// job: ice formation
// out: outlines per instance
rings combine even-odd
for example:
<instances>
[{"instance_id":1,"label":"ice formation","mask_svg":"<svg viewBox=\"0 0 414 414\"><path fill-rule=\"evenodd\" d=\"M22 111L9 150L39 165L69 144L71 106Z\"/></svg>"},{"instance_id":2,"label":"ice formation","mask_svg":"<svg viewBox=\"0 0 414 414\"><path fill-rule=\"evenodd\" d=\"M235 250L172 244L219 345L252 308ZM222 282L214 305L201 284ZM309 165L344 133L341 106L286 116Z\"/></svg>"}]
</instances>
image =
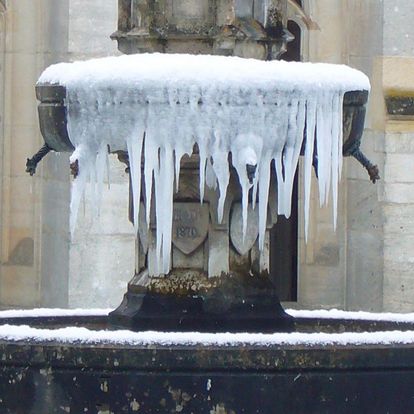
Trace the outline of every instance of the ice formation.
<instances>
[{"instance_id":1,"label":"ice formation","mask_svg":"<svg viewBox=\"0 0 414 414\"><path fill-rule=\"evenodd\" d=\"M307 230L310 199L312 162L315 152L318 158L318 179L320 203L326 205L332 192L334 219L335 223L339 180L342 166L342 106L344 93L350 90L369 90L369 79L361 72L342 65L336 65L273 61L268 62L232 57L181 55L143 54L97 59L83 62L63 63L51 66L40 76L39 83L59 84L66 87L69 137L76 149L71 157L72 161L78 160L80 173L73 186L71 206L71 230L73 231L82 193L89 178L96 184L97 206L106 164L107 150L127 150L129 155L134 204L134 223L138 225L141 191L141 177L144 185L142 190L148 226L151 206L155 205L158 269L158 273L167 274L170 269L172 216L174 184L178 185L181 158L185 154L191 154L194 146L198 145L200 157L200 199L202 203L205 183L219 190L218 217L222 218L229 177L229 153L238 175L243 195L243 229L246 229L249 193L252 188L259 210L259 247L263 248L268 202L277 203L279 214L290 215L293 182L303 142L305 147L304 168L304 192L305 226ZM277 200L268 200L271 163L275 165L278 187ZM246 170L246 164L257 165L255 179L250 184ZM142 178L141 161L142 154L144 161ZM152 204L152 188L155 198Z\"/></svg>"}]
</instances>

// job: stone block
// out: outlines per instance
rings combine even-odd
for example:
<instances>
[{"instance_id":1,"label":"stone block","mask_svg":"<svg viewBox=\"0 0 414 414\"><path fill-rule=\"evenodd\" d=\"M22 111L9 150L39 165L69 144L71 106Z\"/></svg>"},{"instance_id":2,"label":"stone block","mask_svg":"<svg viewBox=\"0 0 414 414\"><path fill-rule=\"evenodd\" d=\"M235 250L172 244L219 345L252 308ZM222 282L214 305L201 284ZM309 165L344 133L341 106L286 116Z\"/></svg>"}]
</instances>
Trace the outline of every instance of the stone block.
<instances>
[{"instance_id":1,"label":"stone block","mask_svg":"<svg viewBox=\"0 0 414 414\"><path fill-rule=\"evenodd\" d=\"M328 307L341 308L344 306L344 274L337 267L319 266L313 265L311 266L301 267L299 271L298 292L298 302L300 306L304 308L330 308Z\"/></svg>"},{"instance_id":2,"label":"stone block","mask_svg":"<svg viewBox=\"0 0 414 414\"><path fill-rule=\"evenodd\" d=\"M413 156L410 154L404 154L390 153L385 156L384 174L384 179L385 183L414 183L414 179Z\"/></svg>"},{"instance_id":3,"label":"stone block","mask_svg":"<svg viewBox=\"0 0 414 414\"><path fill-rule=\"evenodd\" d=\"M35 267L31 267L14 265L2 265L1 268L0 291L0 301L3 307L40 307L40 302L39 275Z\"/></svg>"},{"instance_id":4,"label":"stone block","mask_svg":"<svg viewBox=\"0 0 414 414\"><path fill-rule=\"evenodd\" d=\"M410 203L414 203L414 183L387 183L384 187L384 201L387 202L399 204Z\"/></svg>"},{"instance_id":5,"label":"stone block","mask_svg":"<svg viewBox=\"0 0 414 414\"><path fill-rule=\"evenodd\" d=\"M410 56L405 57L399 56L386 56L382 58L382 65L383 87L386 94L398 95L402 93L406 94L407 92L411 93L414 92L414 52L412 52ZM393 52L394 46L391 46L390 54L397 54ZM407 27L407 24L402 27Z\"/></svg>"},{"instance_id":6,"label":"stone block","mask_svg":"<svg viewBox=\"0 0 414 414\"><path fill-rule=\"evenodd\" d=\"M89 55L89 57L112 55L118 54L116 43L110 39L110 35L115 31L117 26L118 4L117 0L106 0L103 2L99 0L70 0L69 19L70 19L69 30L69 52L73 58L78 58L83 55Z\"/></svg>"},{"instance_id":7,"label":"stone block","mask_svg":"<svg viewBox=\"0 0 414 414\"><path fill-rule=\"evenodd\" d=\"M383 251L384 247L380 232L365 232L352 230L348 232L347 255L346 306L350 310L381 311L382 307L383 285Z\"/></svg>"},{"instance_id":8,"label":"stone block","mask_svg":"<svg viewBox=\"0 0 414 414\"><path fill-rule=\"evenodd\" d=\"M348 24L352 27L358 27L358 30L349 30L348 36L349 36L348 44L349 50L350 57L359 56L365 56L371 54L382 54L382 37L377 34L382 33L382 24L383 20L382 16L383 12L383 6L382 2L375 0L354 0L347 3L347 11L346 15L348 19Z\"/></svg>"},{"instance_id":9,"label":"stone block","mask_svg":"<svg viewBox=\"0 0 414 414\"><path fill-rule=\"evenodd\" d=\"M172 0L172 15L175 20L186 19L205 19L208 17L209 5L209 0L199 0L195 2L191 0Z\"/></svg>"},{"instance_id":10,"label":"stone block","mask_svg":"<svg viewBox=\"0 0 414 414\"><path fill-rule=\"evenodd\" d=\"M370 182L365 180L347 180L348 189L347 200L347 224L349 229L364 231L376 231L382 228L382 210L378 195L378 187Z\"/></svg>"},{"instance_id":11,"label":"stone block","mask_svg":"<svg viewBox=\"0 0 414 414\"><path fill-rule=\"evenodd\" d=\"M388 203L383 206L384 222L384 233L391 237L393 235L397 238L404 237L408 235L414 235L414 204L388 204Z\"/></svg>"},{"instance_id":12,"label":"stone block","mask_svg":"<svg viewBox=\"0 0 414 414\"><path fill-rule=\"evenodd\" d=\"M407 22L412 22L414 18L414 11L412 3L404 0L395 0L391 1L384 1L383 4L384 11L383 16L383 54L393 56L414 56L414 51L413 41L414 39L414 26Z\"/></svg>"},{"instance_id":13,"label":"stone block","mask_svg":"<svg viewBox=\"0 0 414 414\"><path fill-rule=\"evenodd\" d=\"M179 269L204 269L204 249L201 245L197 250L193 252L189 255L181 252L180 250L173 246L172 251L172 267Z\"/></svg>"},{"instance_id":14,"label":"stone block","mask_svg":"<svg viewBox=\"0 0 414 414\"><path fill-rule=\"evenodd\" d=\"M414 263L401 262L397 262L391 259L386 259L384 262L384 301L383 310L389 312L412 312L414 305L414 280L412 276L414 273Z\"/></svg>"},{"instance_id":15,"label":"stone block","mask_svg":"<svg viewBox=\"0 0 414 414\"><path fill-rule=\"evenodd\" d=\"M393 153L402 154L414 154L414 133L398 133L387 133L384 140L385 146L384 150L389 154Z\"/></svg>"},{"instance_id":16,"label":"stone block","mask_svg":"<svg viewBox=\"0 0 414 414\"><path fill-rule=\"evenodd\" d=\"M35 51L36 49L38 28L37 24L37 20L32 17L38 14L38 5L29 0L22 0L18 2L14 2L11 10L6 13L6 24L12 25L13 29L12 45L14 52Z\"/></svg>"},{"instance_id":17,"label":"stone block","mask_svg":"<svg viewBox=\"0 0 414 414\"><path fill-rule=\"evenodd\" d=\"M227 230L217 230L210 224L208 244L209 247L208 252L208 273L209 277L220 276L222 272L229 273L229 236Z\"/></svg>"},{"instance_id":18,"label":"stone block","mask_svg":"<svg viewBox=\"0 0 414 414\"><path fill-rule=\"evenodd\" d=\"M384 260L392 260L396 262L414 263L414 235L410 234L407 234L402 237L393 233L384 233Z\"/></svg>"},{"instance_id":19,"label":"stone block","mask_svg":"<svg viewBox=\"0 0 414 414\"><path fill-rule=\"evenodd\" d=\"M74 308L79 307L85 308L102 307L114 307L119 305L126 290L128 281L132 278L134 271L134 242L129 239L122 236L107 236L91 237L86 240L82 240L82 244L72 244L70 251L70 259L71 273L69 281L69 306Z\"/></svg>"}]
</instances>

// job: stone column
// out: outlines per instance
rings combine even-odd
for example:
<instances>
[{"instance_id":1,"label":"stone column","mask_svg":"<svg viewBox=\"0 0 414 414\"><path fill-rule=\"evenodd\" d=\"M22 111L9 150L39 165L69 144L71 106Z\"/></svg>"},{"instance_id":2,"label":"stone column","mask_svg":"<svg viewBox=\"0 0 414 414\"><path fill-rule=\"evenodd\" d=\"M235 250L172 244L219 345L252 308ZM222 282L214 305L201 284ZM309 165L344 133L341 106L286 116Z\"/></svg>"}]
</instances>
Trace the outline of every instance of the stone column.
<instances>
[{"instance_id":1,"label":"stone column","mask_svg":"<svg viewBox=\"0 0 414 414\"><path fill-rule=\"evenodd\" d=\"M25 172L25 160L39 149L42 143L37 118L37 105L34 91L34 87L41 70L61 57L67 43L65 36L67 24L67 0L60 1L58 6L54 0L22 0L9 2L3 21L6 35L4 77L4 120L1 144L2 149L1 224L0 306L15 306L19 307L49 305L65 305L67 301L67 253L68 247L67 226L62 224L66 217L67 203L64 197L67 192L67 179L61 175L62 157L52 158L44 165L40 167L36 177L30 177ZM61 224L62 231L57 230L56 223Z\"/></svg>"}]
</instances>

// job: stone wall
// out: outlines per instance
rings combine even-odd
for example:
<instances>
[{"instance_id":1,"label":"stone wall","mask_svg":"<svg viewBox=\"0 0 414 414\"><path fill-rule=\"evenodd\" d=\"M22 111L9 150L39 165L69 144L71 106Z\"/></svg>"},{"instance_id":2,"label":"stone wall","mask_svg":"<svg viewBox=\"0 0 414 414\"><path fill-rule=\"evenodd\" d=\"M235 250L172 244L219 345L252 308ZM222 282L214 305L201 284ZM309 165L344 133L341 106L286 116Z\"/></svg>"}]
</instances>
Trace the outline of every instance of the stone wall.
<instances>
[{"instance_id":1,"label":"stone wall","mask_svg":"<svg viewBox=\"0 0 414 414\"><path fill-rule=\"evenodd\" d=\"M349 64L363 71L370 77L372 85L362 149L371 161L379 166L382 180L374 186L370 183L365 171L352 159L346 160L344 167L346 180L342 184L338 229L334 235L329 228L329 211L317 210L312 213L310 241L306 246L300 237L299 306L312 307L327 307L336 306L354 310L393 311L410 311L414 310L413 290L414 250L413 246L414 178L412 165L414 160L414 123L411 116L391 117L387 115L384 100L385 96L414 96L414 57L413 29L409 22L414 18L414 9L410 3L402 0L388 1L373 0L319 1L307 2L312 19L317 22L319 30L309 32L309 60Z\"/></svg>"},{"instance_id":2,"label":"stone wall","mask_svg":"<svg viewBox=\"0 0 414 414\"><path fill-rule=\"evenodd\" d=\"M413 224L414 214L414 121L411 116L385 116L384 139L379 146L385 155L384 166L384 187L383 200L384 222L384 309L392 311L414 311L414 228ZM411 3L401 0L390 2L384 1L384 33L383 56L376 62L382 72L382 88L384 96L414 96L414 29L411 23L414 18L414 9Z\"/></svg>"},{"instance_id":3,"label":"stone wall","mask_svg":"<svg viewBox=\"0 0 414 414\"><path fill-rule=\"evenodd\" d=\"M120 304L128 282L134 274L134 242L133 227L128 220L128 176L125 172L125 165L120 163L115 156L110 156L110 180L106 182L99 219L94 218L89 187L80 211L76 230L71 240L70 250L69 293L69 307L75 307L107 307L114 307ZM69 17L69 60L82 60L100 56L114 55L118 54L116 42L110 40L110 34L116 30L118 9L117 0L70 0Z\"/></svg>"},{"instance_id":4,"label":"stone wall","mask_svg":"<svg viewBox=\"0 0 414 414\"><path fill-rule=\"evenodd\" d=\"M67 304L68 247L67 226L65 222L65 212L68 208L65 199L68 180L61 168L65 157L51 158L40 168L36 177L29 177L25 172L25 160L39 149L42 143L38 123L34 85L40 73L45 66L62 59L67 46L67 2L63 0L58 4L52 0L22 0L17 2L7 2L7 8L2 15L1 70L2 87L1 92L2 109L1 118L2 123L0 141L2 158L0 191L1 203L1 250L0 273L0 302L2 307L19 306L38 306L42 304ZM50 32L56 33L52 38Z\"/></svg>"},{"instance_id":5,"label":"stone wall","mask_svg":"<svg viewBox=\"0 0 414 414\"><path fill-rule=\"evenodd\" d=\"M25 171L25 163L42 145L37 116L37 105L34 86L43 69L55 62L81 59L117 53L116 45L109 37L116 27L117 1L69 0L21 0L7 3L7 9L0 12L0 140L1 150L0 167L2 174L0 185L1 216L0 307L58 306L94 306L113 306L120 301L127 281L132 275L134 266L132 226L127 222L127 177L122 166L113 159L110 207L103 210L101 216L102 226L92 222L89 216L80 214L78 229L72 240L69 234L70 181L67 155L50 153L39 165L35 177L30 177ZM106 190L104 197L109 198Z\"/></svg>"}]
</instances>

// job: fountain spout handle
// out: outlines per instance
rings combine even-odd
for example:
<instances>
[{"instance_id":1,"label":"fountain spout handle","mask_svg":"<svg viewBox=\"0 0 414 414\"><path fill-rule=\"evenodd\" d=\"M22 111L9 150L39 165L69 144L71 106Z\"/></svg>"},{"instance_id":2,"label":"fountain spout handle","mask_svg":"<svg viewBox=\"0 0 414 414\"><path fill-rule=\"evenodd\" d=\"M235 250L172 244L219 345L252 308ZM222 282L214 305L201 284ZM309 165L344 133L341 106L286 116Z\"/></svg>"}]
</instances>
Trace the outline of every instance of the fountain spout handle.
<instances>
[{"instance_id":1,"label":"fountain spout handle","mask_svg":"<svg viewBox=\"0 0 414 414\"><path fill-rule=\"evenodd\" d=\"M41 148L32 158L28 158L26 164L26 172L30 174L30 176L32 176L36 173L36 169L38 164L52 149L45 143Z\"/></svg>"}]
</instances>

